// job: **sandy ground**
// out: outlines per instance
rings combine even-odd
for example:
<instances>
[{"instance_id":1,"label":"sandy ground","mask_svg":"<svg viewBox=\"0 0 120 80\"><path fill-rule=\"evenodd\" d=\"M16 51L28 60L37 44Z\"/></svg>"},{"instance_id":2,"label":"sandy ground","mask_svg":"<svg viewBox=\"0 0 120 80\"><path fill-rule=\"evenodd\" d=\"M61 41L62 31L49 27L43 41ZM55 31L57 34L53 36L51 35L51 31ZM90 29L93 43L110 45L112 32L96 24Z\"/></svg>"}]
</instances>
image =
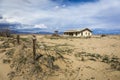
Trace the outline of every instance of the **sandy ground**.
<instances>
[{"instance_id":1,"label":"sandy ground","mask_svg":"<svg viewBox=\"0 0 120 80\"><path fill-rule=\"evenodd\" d=\"M47 43L48 45L52 44L50 45L62 44L66 44L71 45L72 49L73 47L75 51L78 52L82 51L92 53L104 54L109 55L115 55L119 57L120 59L120 38L119 34L118 36L113 35L115 36L109 36L101 38L98 37L98 38L93 37L95 38L83 39L76 38L75 40L75 38L71 39L73 38L65 39L48 39L44 38L41 36L37 36L38 40L39 41Z\"/></svg>"},{"instance_id":2,"label":"sandy ground","mask_svg":"<svg viewBox=\"0 0 120 80\"><path fill-rule=\"evenodd\" d=\"M95 37L87 39L79 38L75 38L57 39L45 38L45 36L41 35L37 35L37 40L38 42L42 42L48 45L53 46L58 45L65 44L69 45L67 47L71 49L73 49L73 53L69 53L69 55L67 54L63 56L69 59L70 59L72 67L71 66L71 70L75 70L75 74L73 71L73 73L68 75L69 74L64 75L59 73L60 76L49 77L49 79L47 80L120 80L120 71L112 70L110 69L110 65L106 64L106 63L91 61L84 61L82 62L73 55L79 52L81 52L96 53L101 55L118 56L116 57L120 58L120 35L110 35L106 37L99 38ZM4 64L3 65L2 60L4 56L4 53L0 53L0 80L10 80L7 77L7 73L9 73L11 69L10 70L9 64ZM22 37L27 38L25 37L31 38L31 36L29 34L28 36L22 35ZM58 64L61 64L61 68L62 66L62 64L60 63L58 61ZM80 70L78 69L79 67L80 69Z\"/></svg>"},{"instance_id":3,"label":"sandy ground","mask_svg":"<svg viewBox=\"0 0 120 80\"><path fill-rule=\"evenodd\" d=\"M3 61L4 57L5 59L5 55L4 54L0 54L0 80L8 80L8 78L7 74L11 71L10 66L9 64L4 64Z\"/></svg>"},{"instance_id":4,"label":"sandy ground","mask_svg":"<svg viewBox=\"0 0 120 80\"><path fill-rule=\"evenodd\" d=\"M100 37L96 38L96 37L88 39L73 38L65 39L49 39L43 38L39 36L37 37L39 38L41 38L37 40L47 43L49 45L54 45L58 44L58 45L62 44L66 44L71 45L68 47L74 50L73 54L74 53L81 52L96 53L102 55L116 56L120 58L120 36L117 36L113 35L115 36L110 36L99 38ZM82 62L76 59L71 53L68 54L71 54L70 56L66 55L66 57L70 59L71 61L72 59L72 65L73 65L72 69L75 69L81 67L80 71L78 75L80 77L74 78L76 79L69 78L69 80L93 80L91 79L96 80L119 80L120 78L120 73L119 71L115 71L109 70L110 66L107 64L100 62L88 61ZM65 80L67 79L62 79ZM56 80L55 78L54 80Z\"/></svg>"}]
</instances>

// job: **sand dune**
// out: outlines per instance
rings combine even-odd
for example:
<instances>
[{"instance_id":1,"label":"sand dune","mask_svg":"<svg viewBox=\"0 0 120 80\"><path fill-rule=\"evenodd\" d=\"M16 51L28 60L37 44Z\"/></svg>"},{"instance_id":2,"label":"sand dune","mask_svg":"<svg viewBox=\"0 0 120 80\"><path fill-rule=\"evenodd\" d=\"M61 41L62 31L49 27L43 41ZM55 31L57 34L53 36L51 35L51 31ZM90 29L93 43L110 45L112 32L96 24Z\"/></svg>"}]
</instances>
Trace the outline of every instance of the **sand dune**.
<instances>
[{"instance_id":1,"label":"sand dune","mask_svg":"<svg viewBox=\"0 0 120 80\"><path fill-rule=\"evenodd\" d=\"M37 39L37 45L38 43L37 52L38 53L43 55L43 61L42 58L38 61L41 62L41 59L45 65L42 64L40 64L41 69L42 67L42 72L39 75L43 75L44 74L41 74L43 71L45 76L41 78L44 80L119 80L120 78L120 69L119 71L120 65L120 36L118 35L109 35L105 37L94 37L86 39L87 38L67 38L55 37L40 35L36 35ZM25 39L21 39L21 44L19 45L15 43L15 46L12 45L14 44L10 44L9 48L4 48L0 48L0 80L9 80L7 75L10 71L14 70L9 66L16 60L19 60L16 58L19 58L21 53L24 53L23 58L24 60L24 56L28 56L32 57L33 56L29 54L32 54L31 39L31 35L23 35L20 37ZM26 80L24 75L28 76L29 77L28 80L37 80L35 77L35 75L39 76L36 74L33 76L27 75L29 71L28 72L26 72L27 68L30 70L30 67L33 67L30 64L22 63L20 67L20 73L16 73L20 75L21 76L14 76L13 80ZM50 71L54 71L48 75L45 72L45 71L49 73L49 70L49 68L44 66L47 65L48 65L46 61L44 61L44 57L47 58L49 58L48 54L52 56L57 59L54 62L54 65L56 65L60 68L57 70L50 70ZM7 50L8 51L13 48L15 51L15 52L11 59L11 63L7 63L8 64L3 63L3 59L9 58L5 54ZM63 58L57 58L59 57L54 50L55 49L62 52L60 54L65 58L65 62L61 59ZM41 48L44 48L46 44L48 51L47 50L47 55L45 54L46 52ZM115 58L116 63L115 65L113 60L111 60ZM27 57L28 62L29 62L29 58L31 60L30 58ZM14 63L15 66L18 63ZM1 42L0 44L3 45L1 40ZM21 49L24 47L24 50ZM25 53L23 52L21 51L25 51ZM6 49L6 51L5 51L3 50ZM21 73L22 71L22 75Z\"/></svg>"}]
</instances>

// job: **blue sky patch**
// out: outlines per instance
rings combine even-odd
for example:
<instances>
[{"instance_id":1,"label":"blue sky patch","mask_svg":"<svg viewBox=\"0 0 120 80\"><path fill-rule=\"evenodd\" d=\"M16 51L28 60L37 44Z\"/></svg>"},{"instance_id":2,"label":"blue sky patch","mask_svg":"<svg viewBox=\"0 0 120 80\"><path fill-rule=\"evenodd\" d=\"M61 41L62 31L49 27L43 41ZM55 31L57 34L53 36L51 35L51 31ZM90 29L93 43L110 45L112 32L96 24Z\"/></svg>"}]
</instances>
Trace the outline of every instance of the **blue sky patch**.
<instances>
[{"instance_id":1,"label":"blue sky patch","mask_svg":"<svg viewBox=\"0 0 120 80\"><path fill-rule=\"evenodd\" d=\"M98 0L50 0L59 4L72 5L76 4L80 4L83 3L81 4L86 3L92 2L90 3L100 1Z\"/></svg>"}]
</instances>

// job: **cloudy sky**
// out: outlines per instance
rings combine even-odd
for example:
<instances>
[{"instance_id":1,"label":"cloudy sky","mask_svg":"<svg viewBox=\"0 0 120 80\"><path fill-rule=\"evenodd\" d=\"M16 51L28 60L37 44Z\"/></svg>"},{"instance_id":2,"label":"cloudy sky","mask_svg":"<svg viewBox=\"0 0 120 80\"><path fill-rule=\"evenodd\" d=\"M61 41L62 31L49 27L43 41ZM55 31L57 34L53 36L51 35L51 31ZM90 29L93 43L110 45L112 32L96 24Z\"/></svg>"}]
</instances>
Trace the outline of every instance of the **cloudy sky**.
<instances>
[{"instance_id":1,"label":"cloudy sky","mask_svg":"<svg viewBox=\"0 0 120 80\"><path fill-rule=\"evenodd\" d=\"M120 0L0 0L0 26L6 26L8 25L17 29L27 29L38 28L43 30L50 31L58 30L62 31L70 29L79 29L88 27L89 28L93 29L97 28L112 29L120 29Z\"/></svg>"}]
</instances>

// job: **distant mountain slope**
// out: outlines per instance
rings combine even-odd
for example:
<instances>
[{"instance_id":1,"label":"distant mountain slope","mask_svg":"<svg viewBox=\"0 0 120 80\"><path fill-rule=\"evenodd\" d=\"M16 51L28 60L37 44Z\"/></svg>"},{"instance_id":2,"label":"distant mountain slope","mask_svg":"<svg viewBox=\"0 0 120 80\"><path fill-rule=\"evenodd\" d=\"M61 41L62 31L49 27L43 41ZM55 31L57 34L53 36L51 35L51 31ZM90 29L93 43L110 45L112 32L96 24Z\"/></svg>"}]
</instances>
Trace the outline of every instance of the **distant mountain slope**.
<instances>
[{"instance_id":1,"label":"distant mountain slope","mask_svg":"<svg viewBox=\"0 0 120 80\"><path fill-rule=\"evenodd\" d=\"M112 30L99 29L93 29L92 32L93 30L93 34L120 34L120 29ZM33 31L35 32L25 31L14 31L14 33L26 33L26 34L30 33L43 34L53 34L55 32L43 31L37 32ZM59 34L63 34L65 32L59 32Z\"/></svg>"},{"instance_id":2,"label":"distant mountain slope","mask_svg":"<svg viewBox=\"0 0 120 80\"><path fill-rule=\"evenodd\" d=\"M110 30L106 29L93 29L93 34L120 34L120 29L108 29Z\"/></svg>"},{"instance_id":3,"label":"distant mountain slope","mask_svg":"<svg viewBox=\"0 0 120 80\"><path fill-rule=\"evenodd\" d=\"M12 33L19 34L17 33L22 34L28 34L32 33L41 34L53 34L54 32L45 31L45 30L38 28L24 29L18 29L11 27L13 28L10 27ZM120 29L101 29L97 28L99 29L92 29L94 35L95 34L120 34ZM65 32L59 32L59 34L63 34ZM0 24L0 29L3 28L5 27L2 27Z\"/></svg>"}]
</instances>

